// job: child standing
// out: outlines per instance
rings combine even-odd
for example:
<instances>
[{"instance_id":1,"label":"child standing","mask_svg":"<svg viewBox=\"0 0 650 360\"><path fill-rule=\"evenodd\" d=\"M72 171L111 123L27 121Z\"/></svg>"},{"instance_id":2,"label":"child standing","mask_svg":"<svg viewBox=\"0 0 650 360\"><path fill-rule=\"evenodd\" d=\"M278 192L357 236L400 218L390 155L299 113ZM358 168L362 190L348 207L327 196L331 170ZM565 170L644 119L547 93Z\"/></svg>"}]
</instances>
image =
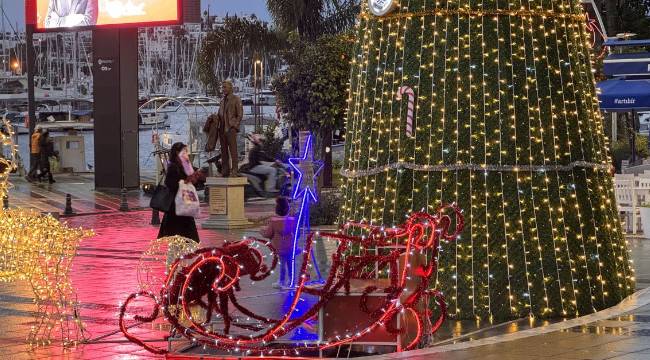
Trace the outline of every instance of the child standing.
<instances>
[{"instance_id":1,"label":"child standing","mask_svg":"<svg viewBox=\"0 0 650 360\"><path fill-rule=\"evenodd\" d=\"M296 224L296 218L289 216L290 208L289 201L284 197L278 197L276 200L276 216L272 217L268 225L260 230L262 236L270 239L273 246L276 250L279 256L280 276L278 283L274 284L274 288L286 287L290 285L290 277L292 273L291 265L291 261L293 253L293 240Z\"/></svg>"}]
</instances>

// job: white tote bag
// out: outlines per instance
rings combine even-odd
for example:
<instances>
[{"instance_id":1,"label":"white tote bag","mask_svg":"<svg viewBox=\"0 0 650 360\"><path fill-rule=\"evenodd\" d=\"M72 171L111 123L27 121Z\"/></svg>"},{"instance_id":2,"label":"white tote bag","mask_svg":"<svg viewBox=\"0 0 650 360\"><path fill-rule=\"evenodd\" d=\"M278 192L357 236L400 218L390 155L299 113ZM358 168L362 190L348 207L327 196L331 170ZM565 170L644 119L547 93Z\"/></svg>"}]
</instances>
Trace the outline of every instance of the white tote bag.
<instances>
[{"instance_id":1,"label":"white tote bag","mask_svg":"<svg viewBox=\"0 0 650 360\"><path fill-rule=\"evenodd\" d=\"M185 180L179 180L179 189L175 198L176 216L185 216L198 217L200 210L200 204L197 192L193 184L189 183L185 183Z\"/></svg>"}]
</instances>

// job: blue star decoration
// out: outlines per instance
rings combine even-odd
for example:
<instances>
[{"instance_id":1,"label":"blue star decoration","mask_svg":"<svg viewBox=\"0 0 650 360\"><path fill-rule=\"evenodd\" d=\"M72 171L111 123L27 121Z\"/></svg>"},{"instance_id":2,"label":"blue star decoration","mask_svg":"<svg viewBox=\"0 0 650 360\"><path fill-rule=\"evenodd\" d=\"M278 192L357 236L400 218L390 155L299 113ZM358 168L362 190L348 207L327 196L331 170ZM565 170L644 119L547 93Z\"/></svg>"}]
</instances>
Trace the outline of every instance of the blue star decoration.
<instances>
[{"instance_id":1,"label":"blue star decoration","mask_svg":"<svg viewBox=\"0 0 650 360\"><path fill-rule=\"evenodd\" d=\"M306 140L302 157L288 159L290 166L295 169L298 174L297 182L292 197L295 200L302 197L300 208L297 215L296 227L294 232L293 245L293 250L291 254L290 282L289 287L294 288L298 279L296 277L296 256L301 244L304 240L303 235L309 232L309 207L311 201L318 202L316 179L323 167L323 162L314 159L312 144L312 135L310 134ZM322 281L322 277L319 270L316 261L313 266L317 274L318 282ZM313 249L310 257L315 260Z\"/></svg>"},{"instance_id":2,"label":"blue star decoration","mask_svg":"<svg viewBox=\"0 0 650 360\"><path fill-rule=\"evenodd\" d=\"M294 200L302 196L306 197L308 202L310 199L315 202L318 201L316 189L317 187L316 180L323 167L323 161L315 160L314 157L312 143L312 135L309 135L306 141L302 157L289 159L289 164L299 173L298 178L292 197Z\"/></svg>"}]
</instances>

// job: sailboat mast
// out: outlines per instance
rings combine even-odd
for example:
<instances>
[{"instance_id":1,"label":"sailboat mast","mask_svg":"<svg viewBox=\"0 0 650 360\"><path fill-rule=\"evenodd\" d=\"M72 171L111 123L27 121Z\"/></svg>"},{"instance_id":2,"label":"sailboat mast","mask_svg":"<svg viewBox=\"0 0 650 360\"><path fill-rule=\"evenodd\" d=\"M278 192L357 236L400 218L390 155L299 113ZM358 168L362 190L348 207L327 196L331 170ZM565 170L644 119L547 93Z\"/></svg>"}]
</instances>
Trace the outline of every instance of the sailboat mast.
<instances>
[{"instance_id":1,"label":"sailboat mast","mask_svg":"<svg viewBox=\"0 0 650 360\"><path fill-rule=\"evenodd\" d=\"M4 5L4 0L0 0L0 10L2 10L2 18L1 22L2 36L2 48L3 70L3 74L6 74L7 70L7 66L6 49L7 48L6 43L6 31L5 26Z\"/></svg>"}]
</instances>

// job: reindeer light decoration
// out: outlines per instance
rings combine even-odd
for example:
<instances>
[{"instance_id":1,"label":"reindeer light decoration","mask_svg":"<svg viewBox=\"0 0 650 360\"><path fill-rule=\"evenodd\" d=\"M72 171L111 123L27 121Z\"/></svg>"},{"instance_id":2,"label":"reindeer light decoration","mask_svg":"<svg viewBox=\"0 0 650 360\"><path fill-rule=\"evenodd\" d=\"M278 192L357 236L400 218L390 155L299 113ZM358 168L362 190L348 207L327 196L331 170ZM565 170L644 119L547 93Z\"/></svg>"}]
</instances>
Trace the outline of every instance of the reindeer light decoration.
<instances>
[{"instance_id":1,"label":"reindeer light decoration","mask_svg":"<svg viewBox=\"0 0 650 360\"><path fill-rule=\"evenodd\" d=\"M74 294L68 274L79 243L82 239L94 235L91 231L70 228L49 215L43 215L35 211L23 209L1 209L0 214L0 280L5 282L25 280L29 283L32 289L36 306L35 320L27 339L31 346L47 345L54 341L60 342L65 346L74 345L85 337ZM0 134L0 142L3 146L0 162L0 198L7 196L9 189L9 175L16 165L16 148L11 124L5 119L2 124Z\"/></svg>"}]
</instances>

